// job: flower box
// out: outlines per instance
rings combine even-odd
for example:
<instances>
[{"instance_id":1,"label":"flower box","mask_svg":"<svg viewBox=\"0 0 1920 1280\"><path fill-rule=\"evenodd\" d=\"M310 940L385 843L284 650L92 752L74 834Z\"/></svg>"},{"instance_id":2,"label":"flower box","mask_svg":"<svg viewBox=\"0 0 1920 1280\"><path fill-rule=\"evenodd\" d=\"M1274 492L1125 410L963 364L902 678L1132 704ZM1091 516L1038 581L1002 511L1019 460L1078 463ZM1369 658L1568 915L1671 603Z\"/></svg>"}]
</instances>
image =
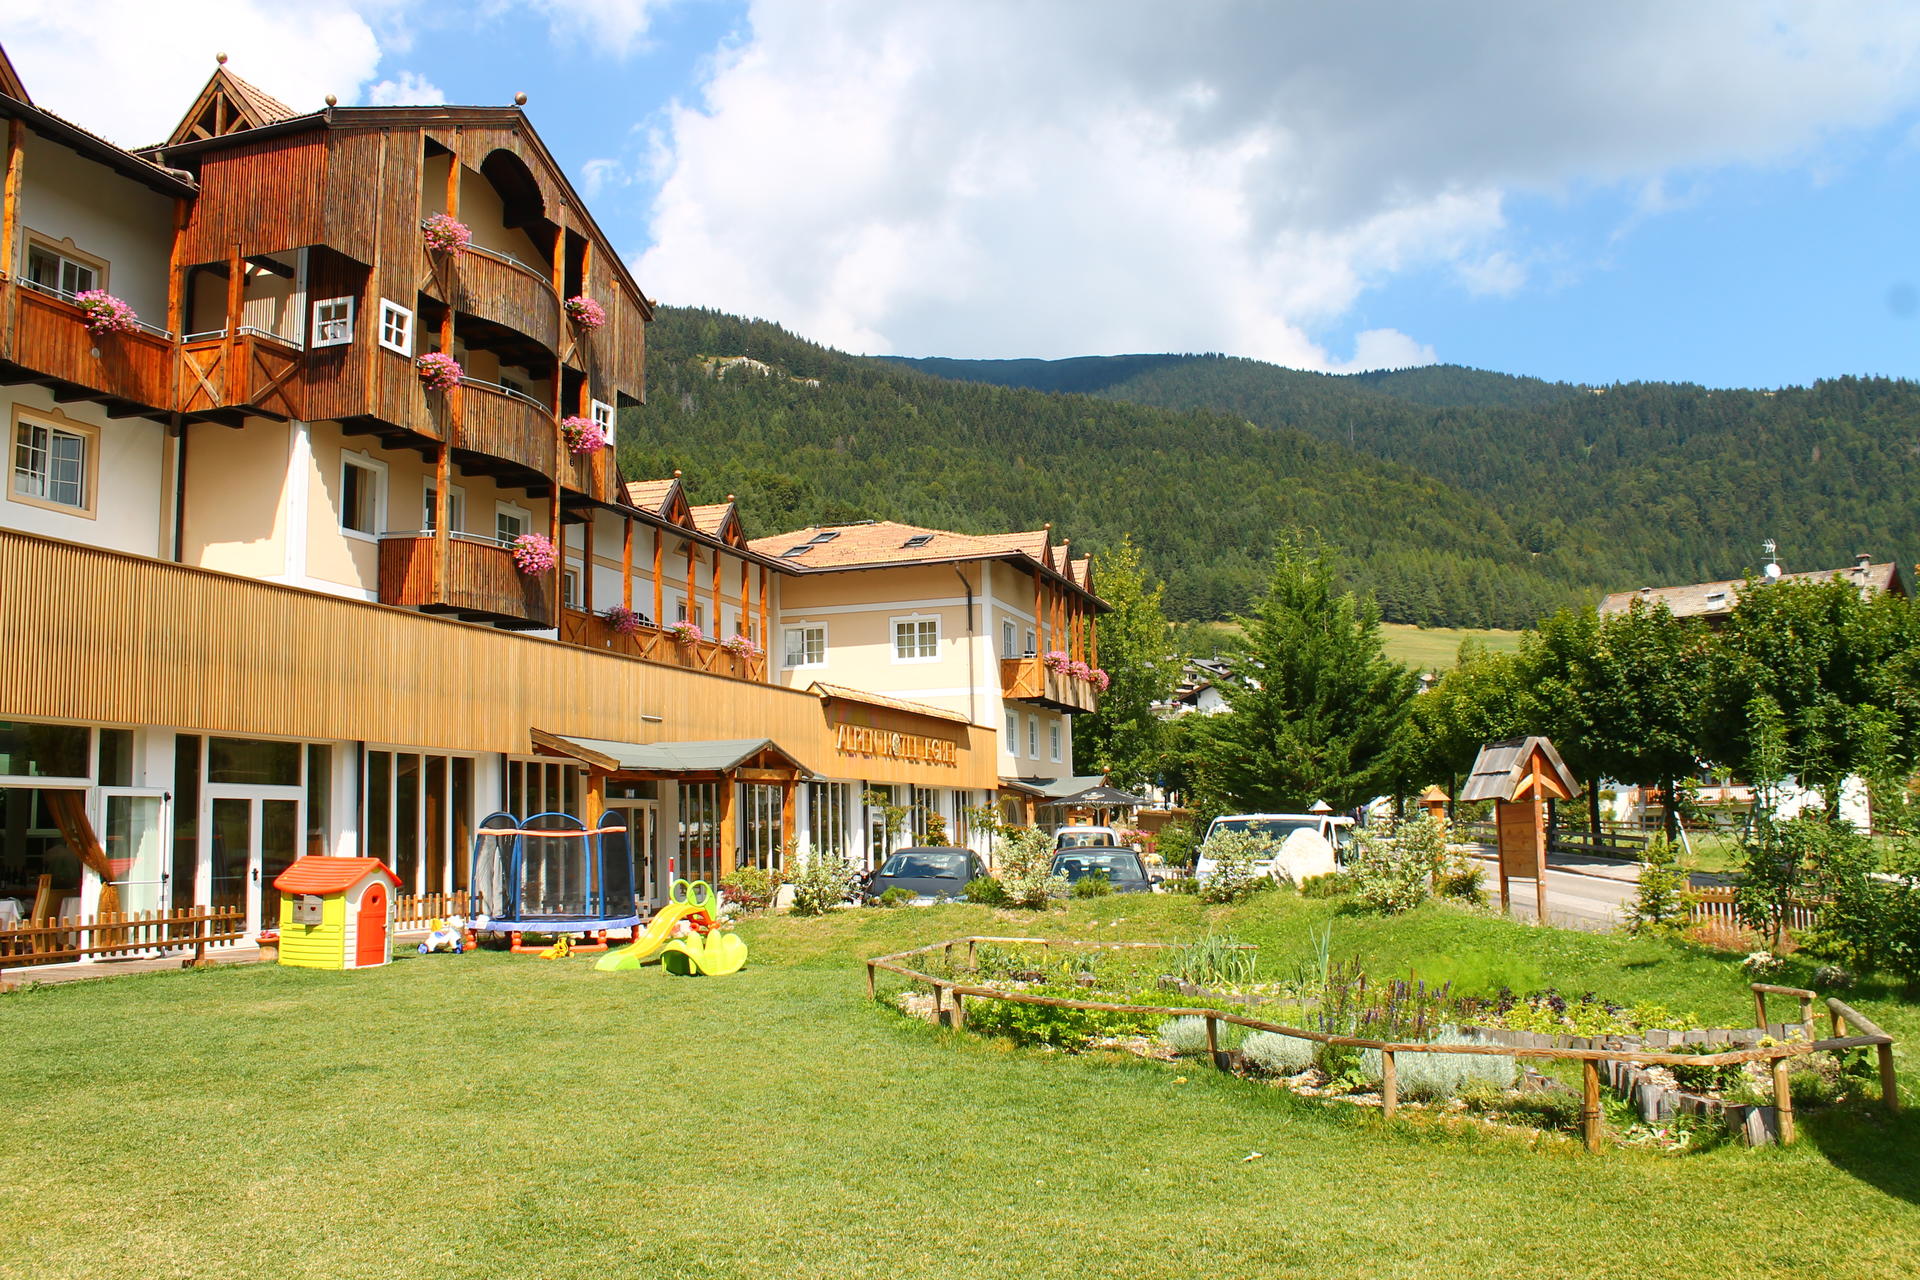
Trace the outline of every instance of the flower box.
<instances>
[{"instance_id":1,"label":"flower box","mask_svg":"<svg viewBox=\"0 0 1920 1280\"><path fill-rule=\"evenodd\" d=\"M624 606L616 605L604 610L601 616L616 633L625 636L631 636L642 630L646 624L645 618L638 612Z\"/></svg>"},{"instance_id":2,"label":"flower box","mask_svg":"<svg viewBox=\"0 0 1920 1280\"><path fill-rule=\"evenodd\" d=\"M423 237L428 251L456 257L465 252L471 243L471 231L467 225L445 213L436 213L423 221Z\"/></svg>"},{"instance_id":3,"label":"flower box","mask_svg":"<svg viewBox=\"0 0 1920 1280\"><path fill-rule=\"evenodd\" d=\"M465 372L459 362L450 353L424 353L416 359L416 368L423 383L429 391L449 392L459 385Z\"/></svg>"},{"instance_id":4,"label":"flower box","mask_svg":"<svg viewBox=\"0 0 1920 1280\"><path fill-rule=\"evenodd\" d=\"M593 331L603 326L607 321L607 315L603 307L596 301L583 295L577 295L566 300L563 305L566 316L571 322L584 331Z\"/></svg>"},{"instance_id":5,"label":"flower box","mask_svg":"<svg viewBox=\"0 0 1920 1280\"><path fill-rule=\"evenodd\" d=\"M509 546L517 568L523 574L529 576L539 576L551 571L557 564L558 558L554 543L544 535L536 533L525 533L513 539Z\"/></svg>"},{"instance_id":6,"label":"flower box","mask_svg":"<svg viewBox=\"0 0 1920 1280\"><path fill-rule=\"evenodd\" d=\"M126 302L102 290L88 290L74 295L74 302L82 312L89 331L95 335L130 334L138 331L140 324L135 310Z\"/></svg>"},{"instance_id":7,"label":"flower box","mask_svg":"<svg viewBox=\"0 0 1920 1280\"><path fill-rule=\"evenodd\" d=\"M701 628L693 622L683 620L670 625L666 630L679 644L690 645L703 641L705 637Z\"/></svg>"},{"instance_id":8,"label":"flower box","mask_svg":"<svg viewBox=\"0 0 1920 1280\"><path fill-rule=\"evenodd\" d=\"M605 448L608 443L607 437L599 424L588 418L577 416L569 416L561 421L562 433L570 452L576 455L590 454Z\"/></svg>"}]
</instances>

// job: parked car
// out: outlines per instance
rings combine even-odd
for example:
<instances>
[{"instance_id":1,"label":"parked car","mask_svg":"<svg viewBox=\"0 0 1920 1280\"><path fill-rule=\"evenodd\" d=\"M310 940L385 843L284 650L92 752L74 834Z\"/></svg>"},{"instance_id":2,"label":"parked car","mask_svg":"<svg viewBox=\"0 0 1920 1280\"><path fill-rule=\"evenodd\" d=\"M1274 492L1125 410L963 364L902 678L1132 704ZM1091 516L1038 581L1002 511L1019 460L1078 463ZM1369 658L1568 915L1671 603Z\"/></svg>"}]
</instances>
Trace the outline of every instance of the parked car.
<instances>
[{"instance_id":1,"label":"parked car","mask_svg":"<svg viewBox=\"0 0 1920 1280\"><path fill-rule=\"evenodd\" d=\"M1207 840L1224 831L1242 831L1268 838L1277 846L1274 858L1254 864L1259 872L1296 881L1336 871L1353 836L1353 819L1326 814L1257 813L1219 816L1207 827ZM1214 862L1203 853L1196 863L1195 875L1203 881L1213 873Z\"/></svg>"},{"instance_id":2,"label":"parked car","mask_svg":"<svg viewBox=\"0 0 1920 1280\"><path fill-rule=\"evenodd\" d=\"M868 899L877 899L890 889L901 888L914 893L916 904L928 904L947 899L961 899L968 881L987 874L984 863L978 854L962 847L909 847L889 855L878 871L868 878L863 892Z\"/></svg>"},{"instance_id":3,"label":"parked car","mask_svg":"<svg viewBox=\"0 0 1920 1280\"><path fill-rule=\"evenodd\" d=\"M1080 825L1060 827L1056 833L1054 848L1058 850L1092 847L1128 847L1117 829L1109 826Z\"/></svg>"},{"instance_id":4,"label":"parked car","mask_svg":"<svg viewBox=\"0 0 1920 1280\"><path fill-rule=\"evenodd\" d=\"M1051 874L1065 878L1070 884L1093 875L1104 875L1117 893L1155 892L1155 884L1148 875L1139 854L1130 849L1113 846L1089 846L1066 849L1055 854L1051 863Z\"/></svg>"}]
</instances>

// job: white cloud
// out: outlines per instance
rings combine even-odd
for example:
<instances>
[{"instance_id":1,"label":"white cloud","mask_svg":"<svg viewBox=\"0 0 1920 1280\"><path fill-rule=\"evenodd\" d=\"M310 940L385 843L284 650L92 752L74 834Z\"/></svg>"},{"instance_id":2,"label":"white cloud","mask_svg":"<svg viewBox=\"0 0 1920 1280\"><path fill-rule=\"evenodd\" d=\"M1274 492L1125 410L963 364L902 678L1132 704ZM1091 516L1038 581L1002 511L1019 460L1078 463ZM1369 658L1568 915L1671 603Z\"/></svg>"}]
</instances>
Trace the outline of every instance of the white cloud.
<instances>
[{"instance_id":1,"label":"white cloud","mask_svg":"<svg viewBox=\"0 0 1920 1280\"><path fill-rule=\"evenodd\" d=\"M445 92L421 74L404 70L397 79L386 79L369 86L364 96L366 104L380 106L409 105L434 105L446 103Z\"/></svg>"},{"instance_id":2,"label":"white cloud","mask_svg":"<svg viewBox=\"0 0 1920 1280\"><path fill-rule=\"evenodd\" d=\"M586 161L580 166L579 179L582 194L589 199L595 198L604 190L617 185L624 185L626 181L624 166L620 160L612 158L594 158Z\"/></svg>"},{"instance_id":3,"label":"white cloud","mask_svg":"<svg viewBox=\"0 0 1920 1280\"><path fill-rule=\"evenodd\" d=\"M556 34L618 58L625 57L644 47L654 13L671 0L527 0L527 6L548 15Z\"/></svg>"},{"instance_id":4,"label":"white cloud","mask_svg":"<svg viewBox=\"0 0 1920 1280\"><path fill-rule=\"evenodd\" d=\"M1810 163L1836 134L1881 124L1916 99L1920 9L1886 0L1807 7L1759 0L1555 7L1519 0L1460 6L1386 2L1166 5L1154 0L1108 0L1098 10L997 1L961 6L900 5L886 0L754 0L749 35L717 56L700 100L670 113L650 250L636 263L644 287L666 299L766 315L852 350L1052 356L1108 351L1221 349L1319 369L1431 359L1431 348L1394 330L1368 330L1343 361L1317 335L1340 332L1367 288L1406 270L1446 266L1468 290L1499 295L1528 287L1527 254L1503 217L1508 194L1636 182L1727 164Z\"/></svg>"}]
</instances>

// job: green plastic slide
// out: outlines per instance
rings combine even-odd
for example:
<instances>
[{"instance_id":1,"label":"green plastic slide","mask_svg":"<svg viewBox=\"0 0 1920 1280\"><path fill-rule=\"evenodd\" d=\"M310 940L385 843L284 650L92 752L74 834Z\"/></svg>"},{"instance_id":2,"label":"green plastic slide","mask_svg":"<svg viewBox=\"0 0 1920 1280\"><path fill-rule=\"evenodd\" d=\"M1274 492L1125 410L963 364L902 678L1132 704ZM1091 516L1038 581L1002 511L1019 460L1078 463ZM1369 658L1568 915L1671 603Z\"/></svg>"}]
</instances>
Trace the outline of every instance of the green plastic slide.
<instances>
[{"instance_id":1,"label":"green plastic slide","mask_svg":"<svg viewBox=\"0 0 1920 1280\"><path fill-rule=\"evenodd\" d=\"M697 914L715 915L716 903L713 887L704 881L690 882L676 878L670 885L670 902L653 916L644 932L628 946L605 953L595 964L596 971L609 972L636 970L672 941L674 928L682 920Z\"/></svg>"},{"instance_id":2,"label":"green plastic slide","mask_svg":"<svg viewBox=\"0 0 1920 1280\"><path fill-rule=\"evenodd\" d=\"M704 975L715 976L736 972L745 966L748 952L745 943L733 933L716 931L705 935L673 940L661 949L660 958L662 966L668 973L680 976Z\"/></svg>"}]
</instances>

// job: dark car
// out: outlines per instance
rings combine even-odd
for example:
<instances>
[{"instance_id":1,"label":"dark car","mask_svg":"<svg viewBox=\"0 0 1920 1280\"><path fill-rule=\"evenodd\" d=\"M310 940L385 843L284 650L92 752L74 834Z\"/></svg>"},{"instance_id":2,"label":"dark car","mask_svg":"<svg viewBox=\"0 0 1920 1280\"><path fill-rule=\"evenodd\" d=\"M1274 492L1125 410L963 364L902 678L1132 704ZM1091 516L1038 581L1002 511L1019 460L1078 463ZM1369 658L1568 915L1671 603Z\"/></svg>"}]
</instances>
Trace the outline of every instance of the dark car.
<instances>
[{"instance_id":1,"label":"dark car","mask_svg":"<svg viewBox=\"0 0 1920 1280\"><path fill-rule=\"evenodd\" d=\"M1112 885L1114 891L1122 893L1153 892L1153 886L1138 853L1130 849L1112 846L1075 848L1056 853L1051 862L1051 874L1066 878L1070 884L1093 875L1104 875Z\"/></svg>"},{"instance_id":2,"label":"dark car","mask_svg":"<svg viewBox=\"0 0 1920 1280\"><path fill-rule=\"evenodd\" d=\"M961 899L968 881L987 874L981 858L970 850L952 847L915 847L897 851L889 856L878 871L869 878L865 891L868 897L876 899L890 889L899 888L913 892L919 901L928 903L944 899Z\"/></svg>"}]
</instances>

